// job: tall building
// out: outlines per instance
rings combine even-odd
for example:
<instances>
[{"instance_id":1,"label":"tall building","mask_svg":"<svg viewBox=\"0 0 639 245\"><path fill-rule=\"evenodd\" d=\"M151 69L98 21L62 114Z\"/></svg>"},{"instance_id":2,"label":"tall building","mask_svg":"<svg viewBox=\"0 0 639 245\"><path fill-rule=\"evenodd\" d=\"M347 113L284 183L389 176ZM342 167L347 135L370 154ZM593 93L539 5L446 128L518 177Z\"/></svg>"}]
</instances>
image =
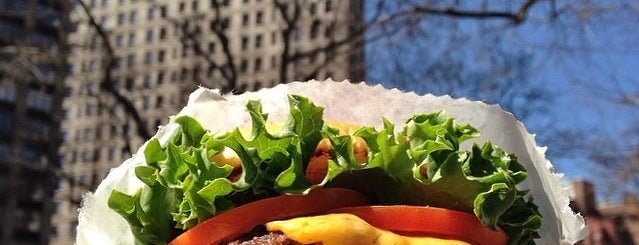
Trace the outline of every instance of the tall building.
<instances>
[{"instance_id":1,"label":"tall building","mask_svg":"<svg viewBox=\"0 0 639 245\"><path fill-rule=\"evenodd\" d=\"M63 27L68 25L68 5L66 1L40 0L17 1L1 0L0 5L0 81L0 199L0 220L2 224L0 231L0 244L49 244L49 234L57 232L51 227L50 219L56 209L53 198L57 183L59 127L60 123L62 90L66 69L66 47L65 42L67 31Z\"/></svg>"},{"instance_id":2,"label":"tall building","mask_svg":"<svg viewBox=\"0 0 639 245\"><path fill-rule=\"evenodd\" d=\"M159 125L167 122L169 115L175 114L184 106L188 94L200 85L220 89L225 92L240 92L296 80L332 78L338 80L362 81L364 77L362 43L362 0L339 1L335 0L159 0L153 1L131 0L84 0L85 6L77 4L70 15L75 32L70 34L69 74L65 82L65 95L62 105L63 121L61 125L62 145L59 151L63 178L55 199L56 213L53 218L55 236L51 240L51 244L71 244L74 238L77 221L77 209L83 193L93 189L106 175L110 169L129 157Z\"/></svg>"}]
</instances>

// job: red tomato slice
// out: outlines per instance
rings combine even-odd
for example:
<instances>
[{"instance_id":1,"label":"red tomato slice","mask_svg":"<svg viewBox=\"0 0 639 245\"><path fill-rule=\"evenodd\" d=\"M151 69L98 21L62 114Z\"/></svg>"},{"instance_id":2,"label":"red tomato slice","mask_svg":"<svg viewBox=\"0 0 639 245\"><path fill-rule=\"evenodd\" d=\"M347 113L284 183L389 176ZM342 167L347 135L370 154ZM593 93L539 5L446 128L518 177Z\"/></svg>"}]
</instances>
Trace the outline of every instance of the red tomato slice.
<instances>
[{"instance_id":1,"label":"red tomato slice","mask_svg":"<svg viewBox=\"0 0 639 245\"><path fill-rule=\"evenodd\" d=\"M237 207L213 217L194 227L188 230L169 243L171 245L192 245L196 244L211 245L215 245L224 242L229 242L243 234L250 232L255 226L275 220L325 213L328 210L345 207L365 205L369 203L368 199L364 194L350 189L330 188L316 189L305 195L293 195L279 196L260 200Z\"/></svg>"},{"instance_id":2,"label":"red tomato slice","mask_svg":"<svg viewBox=\"0 0 639 245\"><path fill-rule=\"evenodd\" d=\"M476 216L463 212L433 207L415 206L398 205L394 206L370 206L348 207L330 211L332 213L350 213L356 215L375 227L395 232L399 234L413 236L425 236L458 240L480 245L492 245L507 244L508 238L504 232L500 230L495 231L483 226L480 221Z\"/></svg>"}]
</instances>

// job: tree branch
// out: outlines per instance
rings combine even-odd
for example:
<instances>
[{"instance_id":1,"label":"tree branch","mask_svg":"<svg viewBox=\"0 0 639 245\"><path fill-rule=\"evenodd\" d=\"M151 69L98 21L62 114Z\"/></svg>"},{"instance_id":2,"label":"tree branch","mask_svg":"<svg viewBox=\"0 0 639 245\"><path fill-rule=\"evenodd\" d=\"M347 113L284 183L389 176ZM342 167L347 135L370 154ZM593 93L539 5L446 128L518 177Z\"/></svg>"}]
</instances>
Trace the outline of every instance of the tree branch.
<instances>
[{"instance_id":1,"label":"tree branch","mask_svg":"<svg viewBox=\"0 0 639 245\"><path fill-rule=\"evenodd\" d=\"M136 125L138 137L139 136L144 139L149 139L151 135L143 119L131 101L126 97L117 91L111 83L112 77L112 72L116 65L115 53L110 41L108 33L103 29L101 25L97 23L90 9L83 0L76 0L81 6L89 19L89 23L94 29L102 40L105 51L105 66L103 79L100 84L101 89L106 91L115 98L116 102L120 104L124 107L124 111L132 118Z\"/></svg>"},{"instance_id":2,"label":"tree branch","mask_svg":"<svg viewBox=\"0 0 639 245\"><path fill-rule=\"evenodd\" d=\"M453 8L440 8L424 5L419 5L406 9L398 11L390 15L384 22L410 15L417 14L439 15L444 16L460 18L489 19L509 19L516 25L521 24L525 19L530 8L536 4L539 0L526 0L515 12L499 11L472 11Z\"/></svg>"}]
</instances>

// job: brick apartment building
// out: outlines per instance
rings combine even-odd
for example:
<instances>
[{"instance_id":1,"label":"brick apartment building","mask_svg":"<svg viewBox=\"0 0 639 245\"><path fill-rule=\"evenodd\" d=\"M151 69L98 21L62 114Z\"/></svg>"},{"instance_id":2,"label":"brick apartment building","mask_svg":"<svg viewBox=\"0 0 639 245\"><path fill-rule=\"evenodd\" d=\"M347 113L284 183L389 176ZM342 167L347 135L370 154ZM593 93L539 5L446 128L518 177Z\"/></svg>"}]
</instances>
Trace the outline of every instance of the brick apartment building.
<instances>
[{"instance_id":1,"label":"brick apartment building","mask_svg":"<svg viewBox=\"0 0 639 245\"><path fill-rule=\"evenodd\" d=\"M575 211L581 213L584 217L589 234L579 245L620 245L639 244L639 199L634 195L629 194L624 197L621 203L609 205L598 205L595 200L595 191L592 184L583 180L577 180L572 183L573 195L571 206Z\"/></svg>"}]
</instances>

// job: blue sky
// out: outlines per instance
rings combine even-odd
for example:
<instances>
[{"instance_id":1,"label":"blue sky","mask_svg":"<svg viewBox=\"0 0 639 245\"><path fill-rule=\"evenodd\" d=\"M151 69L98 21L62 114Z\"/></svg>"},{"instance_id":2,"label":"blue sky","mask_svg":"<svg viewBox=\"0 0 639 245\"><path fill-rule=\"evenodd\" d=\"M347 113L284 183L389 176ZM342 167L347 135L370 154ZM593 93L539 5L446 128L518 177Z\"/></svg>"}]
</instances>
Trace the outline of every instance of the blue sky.
<instances>
[{"instance_id":1,"label":"blue sky","mask_svg":"<svg viewBox=\"0 0 639 245\"><path fill-rule=\"evenodd\" d=\"M411 33L401 33L381 42L369 44L366 55L369 63L368 79L370 83L382 83L389 87L398 86L406 91L415 89L435 93L416 83L400 84L389 83L385 78L398 77L414 81L421 80L419 69L450 54L464 60L467 69L480 69L486 60L486 55L495 52L491 37L497 37L502 51L514 53L520 52L530 55L526 83L544 87L554 98L542 112L523 120L532 133L545 135L538 140L540 145L547 145L552 152L549 157L559 171L565 173L567 180L581 178L595 182L602 191L606 191L605 181L597 171L606 170L585 154L607 154L615 150L617 154L627 154L639 145L639 128L634 127L639 121L639 101L623 100L639 93L639 32L635 30L639 24L639 3L628 1L595 1L591 6L583 5L582 1L556 1L555 8L562 12L558 18L550 18L551 5L547 2L540 2L533 7L527 20L522 25L514 26L500 20L493 20L482 22L475 20L463 20L454 25L444 18L431 18ZM576 129L577 134L564 141L546 133L548 128L559 129ZM594 148L574 149L568 154L563 154L562 144L570 140L572 146L592 146L595 141L602 142ZM447 48L451 27L456 28L456 50L452 52L439 52ZM506 3L495 3L496 10L504 7ZM400 57L385 63L378 60ZM436 58L423 58L429 55ZM512 3L511 8L518 6ZM621 103L631 101L636 103Z\"/></svg>"}]
</instances>

